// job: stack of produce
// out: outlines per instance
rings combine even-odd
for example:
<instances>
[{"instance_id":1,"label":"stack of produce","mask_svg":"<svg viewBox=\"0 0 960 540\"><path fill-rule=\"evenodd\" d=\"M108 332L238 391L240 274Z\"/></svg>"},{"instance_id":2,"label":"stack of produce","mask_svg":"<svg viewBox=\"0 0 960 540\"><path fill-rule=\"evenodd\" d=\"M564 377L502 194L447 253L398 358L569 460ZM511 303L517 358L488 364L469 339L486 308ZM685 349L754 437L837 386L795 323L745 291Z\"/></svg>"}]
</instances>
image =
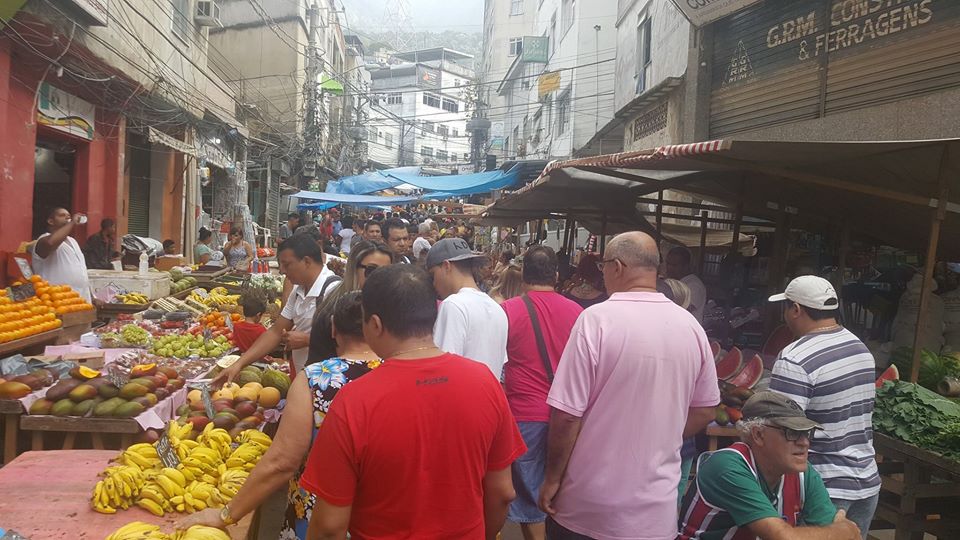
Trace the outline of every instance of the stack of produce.
<instances>
[{"instance_id":1,"label":"stack of produce","mask_svg":"<svg viewBox=\"0 0 960 540\"><path fill-rule=\"evenodd\" d=\"M95 306L80 297L79 293L75 291L70 287L66 285L51 285L38 275L33 275L30 279L34 286L37 298L46 306L54 309L55 313L58 315L69 313L93 310Z\"/></svg>"},{"instance_id":2,"label":"stack of produce","mask_svg":"<svg viewBox=\"0 0 960 540\"><path fill-rule=\"evenodd\" d=\"M168 334L153 341L153 345L150 349L151 353L162 357L186 358L195 355L202 358L219 358L232 349L232 345L227 336L221 335L207 339L198 334Z\"/></svg>"},{"instance_id":3,"label":"stack of produce","mask_svg":"<svg viewBox=\"0 0 960 540\"><path fill-rule=\"evenodd\" d=\"M119 465L109 467L103 472L104 479L99 481L94 488L90 504L96 512L111 513L136 505L158 516L174 511L190 513L212 507L220 508L235 496L253 468L272 443L270 437L255 429L245 430L234 437L210 423L195 440L188 439L193 433L192 425L169 422L167 429L168 440L180 463L176 468L163 466L155 445L146 443L135 444L124 451L118 460Z\"/></svg>"},{"instance_id":4,"label":"stack of produce","mask_svg":"<svg viewBox=\"0 0 960 540\"><path fill-rule=\"evenodd\" d=\"M108 536L105 540L230 540L230 535L220 529L199 525L194 525L183 531L178 531L171 535L163 533L159 526L138 521L127 524Z\"/></svg>"},{"instance_id":5,"label":"stack of produce","mask_svg":"<svg viewBox=\"0 0 960 540\"><path fill-rule=\"evenodd\" d=\"M738 347L733 347L728 351L723 351L717 342L711 344L715 357L716 368L718 379L737 387L752 388L759 382L763 374L763 360L759 354L745 355ZM745 356L750 359L744 360Z\"/></svg>"},{"instance_id":6,"label":"stack of produce","mask_svg":"<svg viewBox=\"0 0 960 540\"><path fill-rule=\"evenodd\" d=\"M877 431L922 448L936 452L955 460L960 460L960 404L937 394L919 385L899 380L891 380L883 383L877 392L873 417L873 428Z\"/></svg>"},{"instance_id":7,"label":"stack of produce","mask_svg":"<svg viewBox=\"0 0 960 540\"><path fill-rule=\"evenodd\" d=\"M214 287L208 291L204 290L204 294L197 290L192 291L189 297L192 300L212 308L230 306L236 306L240 299L241 295L237 294L231 294L223 287Z\"/></svg>"},{"instance_id":8,"label":"stack of produce","mask_svg":"<svg viewBox=\"0 0 960 540\"><path fill-rule=\"evenodd\" d=\"M960 352L938 354L926 349L921 349L921 364L918 379L918 383L925 388L932 390L936 390L940 382L946 377L960 377ZM913 349L909 347L900 347L895 350L891 357L891 363L897 367L900 373L908 375L912 372Z\"/></svg>"},{"instance_id":9,"label":"stack of produce","mask_svg":"<svg viewBox=\"0 0 960 540\"><path fill-rule=\"evenodd\" d=\"M28 395L33 392L55 383L59 378L58 374L50 370L44 369L37 369L28 374L13 377L8 380L0 378L0 399L19 399Z\"/></svg>"},{"instance_id":10,"label":"stack of produce","mask_svg":"<svg viewBox=\"0 0 960 540\"><path fill-rule=\"evenodd\" d=\"M715 421L718 425L723 426L730 424L735 424L742 418L742 414L741 410L743 405L754 393L753 389L732 385L721 380L719 383L721 394L721 403L716 407L715 414Z\"/></svg>"},{"instance_id":11,"label":"stack of produce","mask_svg":"<svg viewBox=\"0 0 960 540\"><path fill-rule=\"evenodd\" d=\"M228 318L235 323L242 320L242 316L238 313L227 313L218 311L216 312L212 312L199 318L199 322L202 328L206 328L212 331L227 329L226 320Z\"/></svg>"},{"instance_id":12,"label":"stack of produce","mask_svg":"<svg viewBox=\"0 0 960 540\"><path fill-rule=\"evenodd\" d=\"M0 294L0 344L20 339L59 328L63 324L57 317L58 311L37 297L32 297L16 303L6 294Z\"/></svg>"},{"instance_id":13,"label":"stack of produce","mask_svg":"<svg viewBox=\"0 0 960 540\"><path fill-rule=\"evenodd\" d=\"M197 282L196 278L187 276L188 277L181 277L180 279L172 280L171 287L171 294L176 294L184 291L192 287L196 286ZM173 277L172 272L170 277Z\"/></svg>"},{"instance_id":14,"label":"stack of produce","mask_svg":"<svg viewBox=\"0 0 960 540\"><path fill-rule=\"evenodd\" d=\"M118 347L129 348L143 348L149 346L151 339L151 335L149 331L138 325L133 323L129 323L122 326L118 332L104 332L99 334L101 347L106 348L114 348Z\"/></svg>"},{"instance_id":15,"label":"stack of produce","mask_svg":"<svg viewBox=\"0 0 960 540\"><path fill-rule=\"evenodd\" d=\"M70 377L60 380L47 391L45 397L33 403L28 414L43 415L91 417L130 418L142 413L184 386L185 382L174 369L165 366L159 367L154 364L148 364L135 367L131 374L132 379L119 389L98 371L83 367L74 368L70 373Z\"/></svg>"},{"instance_id":16,"label":"stack of produce","mask_svg":"<svg viewBox=\"0 0 960 540\"><path fill-rule=\"evenodd\" d=\"M131 292L124 294L119 294L114 297L113 303L129 305L146 305L149 301L148 297L141 293Z\"/></svg>"}]
</instances>

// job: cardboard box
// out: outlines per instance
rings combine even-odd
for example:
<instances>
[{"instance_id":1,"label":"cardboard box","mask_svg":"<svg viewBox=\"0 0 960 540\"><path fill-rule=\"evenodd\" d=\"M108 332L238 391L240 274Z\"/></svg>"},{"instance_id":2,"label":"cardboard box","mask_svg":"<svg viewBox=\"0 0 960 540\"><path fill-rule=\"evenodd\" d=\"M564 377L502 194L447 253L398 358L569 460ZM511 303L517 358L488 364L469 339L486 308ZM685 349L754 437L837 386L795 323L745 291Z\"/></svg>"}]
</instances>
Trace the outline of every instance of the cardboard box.
<instances>
[{"instance_id":1,"label":"cardboard box","mask_svg":"<svg viewBox=\"0 0 960 540\"><path fill-rule=\"evenodd\" d=\"M156 259L155 264L155 269L162 271L167 271L176 266L184 266L188 264L185 257L181 256L161 256Z\"/></svg>"},{"instance_id":2,"label":"cardboard box","mask_svg":"<svg viewBox=\"0 0 960 540\"><path fill-rule=\"evenodd\" d=\"M63 360L75 362L80 366L88 367L92 369L99 370L104 366L105 358L105 351L91 351L89 352L62 355Z\"/></svg>"}]
</instances>

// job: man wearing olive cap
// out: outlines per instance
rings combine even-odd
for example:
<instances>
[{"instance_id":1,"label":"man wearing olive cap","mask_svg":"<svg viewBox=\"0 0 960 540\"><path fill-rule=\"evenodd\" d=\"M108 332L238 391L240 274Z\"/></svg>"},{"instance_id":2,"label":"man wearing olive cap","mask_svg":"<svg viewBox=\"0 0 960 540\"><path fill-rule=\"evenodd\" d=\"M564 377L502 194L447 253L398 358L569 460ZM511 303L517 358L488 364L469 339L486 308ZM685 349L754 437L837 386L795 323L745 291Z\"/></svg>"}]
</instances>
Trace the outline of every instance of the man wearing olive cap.
<instances>
[{"instance_id":1,"label":"man wearing olive cap","mask_svg":"<svg viewBox=\"0 0 960 540\"><path fill-rule=\"evenodd\" d=\"M824 430L810 441L810 462L820 475L835 506L846 511L849 518L859 526L865 540L878 503L880 484L872 437L872 417L875 395L875 361L869 350L857 337L838 322L840 303L834 288L830 282L817 276L807 275L791 280L784 293L770 297L770 301L782 303L784 322L798 339L782 350L773 366L770 389L794 399L805 411L808 417L824 426Z\"/></svg>"},{"instance_id":2,"label":"man wearing olive cap","mask_svg":"<svg viewBox=\"0 0 960 540\"><path fill-rule=\"evenodd\" d=\"M760 539L765 540L795 539L800 540L858 540L861 534L855 523L846 519L844 510L837 511L831 501L820 476L808 463L807 455L814 432L823 428L817 423L807 418L797 403L781 394L765 391L754 395L742 406L743 418L737 425L742 440L727 448L700 455L695 482L686 494L680 514L678 540Z\"/></svg>"}]
</instances>

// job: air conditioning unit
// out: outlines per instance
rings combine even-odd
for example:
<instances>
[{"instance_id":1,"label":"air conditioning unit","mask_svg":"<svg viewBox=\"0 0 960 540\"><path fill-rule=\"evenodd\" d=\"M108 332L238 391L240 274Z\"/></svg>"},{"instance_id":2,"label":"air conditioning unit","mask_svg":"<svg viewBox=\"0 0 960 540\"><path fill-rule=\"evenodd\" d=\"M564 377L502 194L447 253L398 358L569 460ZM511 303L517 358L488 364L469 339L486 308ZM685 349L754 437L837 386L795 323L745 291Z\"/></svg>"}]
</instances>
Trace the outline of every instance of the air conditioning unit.
<instances>
[{"instance_id":1,"label":"air conditioning unit","mask_svg":"<svg viewBox=\"0 0 960 540\"><path fill-rule=\"evenodd\" d=\"M220 7L215 0L197 0L194 19L197 25L201 26L216 27L223 27L220 18Z\"/></svg>"}]
</instances>

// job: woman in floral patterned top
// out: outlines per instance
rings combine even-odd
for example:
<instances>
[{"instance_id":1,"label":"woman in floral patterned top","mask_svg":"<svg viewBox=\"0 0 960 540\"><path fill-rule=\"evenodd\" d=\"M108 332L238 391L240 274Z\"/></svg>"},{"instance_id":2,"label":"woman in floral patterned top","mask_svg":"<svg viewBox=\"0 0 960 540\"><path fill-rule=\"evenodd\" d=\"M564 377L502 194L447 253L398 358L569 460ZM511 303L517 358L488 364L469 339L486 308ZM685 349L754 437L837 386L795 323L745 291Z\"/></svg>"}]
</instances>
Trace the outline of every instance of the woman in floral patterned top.
<instances>
[{"instance_id":1,"label":"woman in floral patterned top","mask_svg":"<svg viewBox=\"0 0 960 540\"><path fill-rule=\"evenodd\" d=\"M316 322L310 333L325 332L336 341L337 356L306 366L301 376L295 378L289 391L278 431L270 448L252 471L244 485L228 506L231 519L238 520L254 510L283 485L288 485L288 504L279 538L283 540L305 539L315 496L300 489L298 484L303 464L317 431L339 388L381 365L380 360L369 348L364 341L362 330L362 311L359 291L353 291L342 296L335 304L331 320ZM207 509L178 522L178 529L197 524L225 528L218 509Z\"/></svg>"}]
</instances>

